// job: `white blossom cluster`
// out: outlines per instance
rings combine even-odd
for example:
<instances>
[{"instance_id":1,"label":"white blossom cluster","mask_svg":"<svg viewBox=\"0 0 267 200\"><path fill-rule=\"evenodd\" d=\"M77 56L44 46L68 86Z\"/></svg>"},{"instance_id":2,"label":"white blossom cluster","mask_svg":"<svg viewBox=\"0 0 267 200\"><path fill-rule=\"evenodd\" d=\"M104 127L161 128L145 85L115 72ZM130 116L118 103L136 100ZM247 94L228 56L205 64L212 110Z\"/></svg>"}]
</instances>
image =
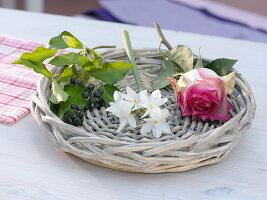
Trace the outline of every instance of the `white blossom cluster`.
<instances>
[{"instance_id":1,"label":"white blossom cluster","mask_svg":"<svg viewBox=\"0 0 267 200\"><path fill-rule=\"evenodd\" d=\"M145 122L141 128L141 134L145 134L152 131L154 137L158 138L164 133L170 133L170 128L166 120L170 115L167 109L159 108L169 100L166 98L161 98L161 94L160 90L156 90L152 92L150 96L148 94L146 90L144 90L139 93L137 93L129 87L126 88L127 93L126 94L116 91L114 93L114 102L110 102L110 106L105 110L110 112L119 118L120 122L119 128L118 128L117 132L121 131L128 125L133 128L136 128L136 120L134 112L141 109L146 110L141 118L145 121Z\"/></svg>"}]
</instances>

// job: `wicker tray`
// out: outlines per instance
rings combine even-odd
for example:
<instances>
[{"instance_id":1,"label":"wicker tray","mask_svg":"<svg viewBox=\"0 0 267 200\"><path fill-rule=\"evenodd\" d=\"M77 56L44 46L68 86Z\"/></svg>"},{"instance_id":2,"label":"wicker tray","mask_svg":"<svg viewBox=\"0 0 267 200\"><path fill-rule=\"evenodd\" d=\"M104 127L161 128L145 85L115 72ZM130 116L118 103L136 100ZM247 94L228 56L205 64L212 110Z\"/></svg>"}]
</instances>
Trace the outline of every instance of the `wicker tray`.
<instances>
[{"instance_id":1,"label":"wicker tray","mask_svg":"<svg viewBox=\"0 0 267 200\"><path fill-rule=\"evenodd\" d=\"M62 121L50 110L48 99L51 83L48 79L42 78L39 82L37 91L33 96L31 109L33 117L39 125L62 151L73 154L91 163L101 166L124 171L148 173L177 172L184 171L203 166L217 163L224 159L237 143L250 126L255 114L256 106L254 98L249 85L240 73L236 71L236 85L233 93L229 99L233 107L231 113L232 119L225 124L204 123L200 121L193 121L188 117L182 117L179 107L176 105L174 93L171 86L161 90L164 97L168 97L169 100L166 105L170 112L171 116L168 121L172 133L164 134L159 139L155 139L152 134L140 134L141 122L137 122L137 128L125 128L123 133L116 133L120 121L114 116L106 112L104 107L100 110L88 111L83 123L83 127L77 127L67 124ZM140 77L144 88L151 92L152 91L151 84L160 68L162 61L156 49L143 49L139 50L135 50ZM110 62L128 60L124 49L113 49L101 53L103 57ZM127 85L136 90L135 82L132 74L130 73L117 85L123 92ZM52 73L57 73L60 69L55 67Z\"/></svg>"}]
</instances>

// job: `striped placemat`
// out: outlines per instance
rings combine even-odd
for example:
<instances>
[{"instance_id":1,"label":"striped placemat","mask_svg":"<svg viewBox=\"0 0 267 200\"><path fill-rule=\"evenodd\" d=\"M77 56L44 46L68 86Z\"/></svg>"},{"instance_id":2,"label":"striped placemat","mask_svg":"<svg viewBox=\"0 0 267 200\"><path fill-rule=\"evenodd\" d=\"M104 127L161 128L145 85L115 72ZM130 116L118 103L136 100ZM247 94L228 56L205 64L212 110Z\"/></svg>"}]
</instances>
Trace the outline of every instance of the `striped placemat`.
<instances>
[{"instance_id":1,"label":"striped placemat","mask_svg":"<svg viewBox=\"0 0 267 200\"><path fill-rule=\"evenodd\" d=\"M37 42L27 41L12 38L4 36L0 36L0 123L11 125L26 115L30 112L30 103L32 94L34 93L36 89L37 81L40 77L40 75L35 73L32 69L25 67L21 65L15 65L11 63L19 58L22 53L32 51L38 46L43 46L43 44Z\"/></svg>"}]
</instances>

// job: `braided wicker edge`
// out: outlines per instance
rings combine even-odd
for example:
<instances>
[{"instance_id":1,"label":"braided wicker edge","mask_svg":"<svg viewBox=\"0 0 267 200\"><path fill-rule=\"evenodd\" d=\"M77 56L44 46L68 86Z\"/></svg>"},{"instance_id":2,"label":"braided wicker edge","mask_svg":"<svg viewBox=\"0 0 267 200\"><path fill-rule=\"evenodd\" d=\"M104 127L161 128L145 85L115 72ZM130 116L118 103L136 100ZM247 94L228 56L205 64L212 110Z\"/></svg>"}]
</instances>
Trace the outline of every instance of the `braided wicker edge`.
<instances>
[{"instance_id":1,"label":"braided wicker edge","mask_svg":"<svg viewBox=\"0 0 267 200\"><path fill-rule=\"evenodd\" d=\"M236 83L235 96L231 101L236 113L232 113L233 118L226 123L216 126L205 123L192 121L188 118L178 119L178 125L172 129L173 134L164 136L159 139L155 139L148 135L132 137L133 130L128 130L122 135L117 135L113 132L117 127L106 129L105 120L106 113L103 107L100 111L95 110L91 113L87 111L87 118L82 128L72 126L65 123L58 118L50 109L47 98L50 92L49 88L51 84L47 78L42 78L39 82L37 90L32 99L31 111L34 118L42 130L46 130L47 134L56 145L61 150L75 155L91 163L101 166L123 171L148 173L179 172L188 170L207 165L218 163L227 156L250 126L255 114L256 106L254 97L248 84L242 75L236 72L237 79ZM147 79L153 79L161 64L161 60L156 49L143 49L135 51L140 72L140 76L143 84L147 85ZM112 49L102 53L105 59L111 62L118 60L127 62L127 58L124 49ZM123 88L126 85L135 85L131 81L131 73L118 85ZM147 87L150 92L152 88ZM149 69L148 73L142 69L146 70Z\"/></svg>"}]
</instances>

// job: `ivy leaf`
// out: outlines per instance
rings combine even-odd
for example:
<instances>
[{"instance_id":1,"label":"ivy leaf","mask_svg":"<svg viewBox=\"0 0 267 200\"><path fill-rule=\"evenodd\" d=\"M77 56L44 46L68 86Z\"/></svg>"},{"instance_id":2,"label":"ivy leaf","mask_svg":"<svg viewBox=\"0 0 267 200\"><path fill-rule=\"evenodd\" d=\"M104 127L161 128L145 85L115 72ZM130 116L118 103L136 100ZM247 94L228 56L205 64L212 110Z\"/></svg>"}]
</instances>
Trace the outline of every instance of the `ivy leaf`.
<instances>
[{"instance_id":1,"label":"ivy leaf","mask_svg":"<svg viewBox=\"0 0 267 200\"><path fill-rule=\"evenodd\" d=\"M69 80L76 74L76 70L74 70L74 66L70 66L66 68L65 68L63 72L60 77L59 76L58 82L61 83L65 82Z\"/></svg>"},{"instance_id":2,"label":"ivy leaf","mask_svg":"<svg viewBox=\"0 0 267 200\"><path fill-rule=\"evenodd\" d=\"M195 66L195 69L200 68L204 68L201 56L198 58L198 60Z\"/></svg>"},{"instance_id":3,"label":"ivy leaf","mask_svg":"<svg viewBox=\"0 0 267 200\"><path fill-rule=\"evenodd\" d=\"M99 87L102 88L103 88L104 92L102 95L103 100L107 103L113 102L114 100L113 96L115 91L119 91L119 90L116 86L108 84L104 84L106 85Z\"/></svg>"},{"instance_id":4,"label":"ivy leaf","mask_svg":"<svg viewBox=\"0 0 267 200\"><path fill-rule=\"evenodd\" d=\"M65 89L69 96L68 100L65 102L61 102L59 112L59 118L62 119L65 113L71 108L71 104L81 105L82 107L86 105L87 103L87 101L84 97L83 99L82 93L86 88L84 86L76 85L72 86L72 85Z\"/></svg>"},{"instance_id":5,"label":"ivy leaf","mask_svg":"<svg viewBox=\"0 0 267 200\"><path fill-rule=\"evenodd\" d=\"M177 65L178 65L179 72L186 72L193 69L193 54L190 48L186 46L182 45L179 45L164 53L164 57L165 55L169 60L173 62Z\"/></svg>"},{"instance_id":6,"label":"ivy leaf","mask_svg":"<svg viewBox=\"0 0 267 200\"><path fill-rule=\"evenodd\" d=\"M61 34L55 37L51 38L51 40L49 42L50 47L57 49L64 49L69 47L74 48L81 49L83 48L83 44L74 36L70 33L66 31L63 31Z\"/></svg>"},{"instance_id":7,"label":"ivy leaf","mask_svg":"<svg viewBox=\"0 0 267 200\"><path fill-rule=\"evenodd\" d=\"M23 59L32 60L30 61L38 62L42 63L44 60L53 56L57 53L57 50L53 49L50 49L42 47L37 47L33 52L27 53L23 53L20 58Z\"/></svg>"},{"instance_id":8,"label":"ivy leaf","mask_svg":"<svg viewBox=\"0 0 267 200\"><path fill-rule=\"evenodd\" d=\"M110 84L112 85L116 83L122 79L131 68L132 70L133 64L129 63L119 62L120 61L113 63L104 63L102 64L102 68L97 69L93 69L90 71L92 76L108 84Z\"/></svg>"},{"instance_id":9,"label":"ivy leaf","mask_svg":"<svg viewBox=\"0 0 267 200\"><path fill-rule=\"evenodd\" d=\"M231 72L231 69L233 66L237 61L238 60L234 60L223 58L219 58L221 59L216 59L212 61L205 66L205 68L208 68L214 71L220 76L224 76Z\"/></svg>"},{"instance_id":10,"label":"ivy leaf","mask_svg":"<svg viewBox=\"0 0 267 200\"><path fill-rule=\"evenodd\" d=\"M152 86L154 90L163 88L169 85L170 83L167 78L170 77L172 77L172 74L175 74L175 72L174 70L171 62L165 58L164 59L164 60L159 73L155 80L153 81Z\"/></svg>"},{"instance_id":11,"label":"ivy leaf","mask_svg":"<svg viewBox=\"0 0 267 200\"><path fill-rule=\"evenodd\" d=\"M63 101L63 102L67 101L67 100L69 96L63 89L62 86L59 85L56 80L53 79L52 82L51 91L52 91L49 101L53 103L54 104L58 104Z\"/></svg>"},{"instance_id":12,"label":"ivy leaf","mask_svg":"<svg viewBox=\"0 0 267 200\"><path fill-rule=\"evenodd\" d=\"M18 64L23 65L29 68L31 68L36 72L42 74L47 77L49 78L53 76L52 75L51 73L46 67L43 63L36 62L31 60L20 58L20 59L12 63L13 64Z\"/></svg>"},{"instance_id":13,"label":"ivy leaf","mask_svg":"<svg viewBox=\"0 0 267 200\"><path fill-rule=\"evenodd\" d=\"M95 67L93 62L88 60L88 62L84 63L82 66L82 67L85 71L89 71L93 68Z\"/></svg>"},{"instance_id":14,"label":"ivy leaf","mask_svg":"<svg viewBox=\"0 0 267 200\"><path fill-rule=\"evenodd\" d=\"M73 52L66 54L62 54L58 56L57 56L50 61L49 64L54 65L58 67L64 66L70 64L74 64L83 65L88 62L88 59L84 56L74 52Z\"/></svg>"},{"instance_id":15,"label":"ivy leaf","mask_svg":"<svg viewBox=\"0 0 267 200\"><path fill-rule=\"evenodd\" d=\"M69 47L79 49L83 49L84 47L82 43L76 38L72 35L72 36L63 35L62 37L64 41Z\"/></svg>"},{"instance_id":16,"label":"ivy leaf","mask_svg":"<svg viewBox=\"0 0 267 200\"><path fill-rule=\"evenodd\" d=\"M89 80L91 77L91 76L90 72L86 71L77 71L75 78L78 80L83 80L81 81L85 84L87 84Z\"/></svg>"},{"instance_id":17,"label":"ivy leaf","mask_svg":"<svg viewBox=\"0 0 267 200\"><path fill-rule=\"evenodd\" d=\"M52 75L46 67L42 62L46 59L51 57L54 56L55 53L57 53L57 50L44 48L45 47L37 47L33 52L27 53L23 53L20 58L20 59L13 62L12 64L18 64L26 66L26 67L34 69L35 72L42 74L47 77L52 77Z\"/></svg>"}]
</instances>

